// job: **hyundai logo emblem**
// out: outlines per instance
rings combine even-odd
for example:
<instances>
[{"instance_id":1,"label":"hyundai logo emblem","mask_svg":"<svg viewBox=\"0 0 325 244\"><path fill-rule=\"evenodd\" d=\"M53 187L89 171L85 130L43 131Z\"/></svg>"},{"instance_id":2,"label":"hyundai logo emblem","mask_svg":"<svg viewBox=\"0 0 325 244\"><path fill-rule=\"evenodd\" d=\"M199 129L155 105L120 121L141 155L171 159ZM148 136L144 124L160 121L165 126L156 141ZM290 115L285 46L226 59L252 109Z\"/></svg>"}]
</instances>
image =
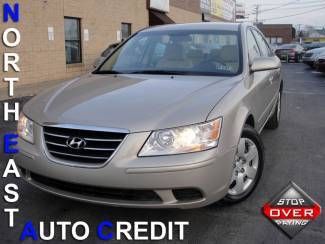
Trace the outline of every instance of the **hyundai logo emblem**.
<instances>
[{"instance_id":1,"label":"hyundai logo emblem","mask_svg":"<svg viewBox=\"0 0 325 244\"><path fill-rule=\"evenodd\" d=\"M69 137L71 138L67 139L66 144L69 148L80 150L80 149L84 149L86 146L86 141L84 139L76 137Z\"/></svg>"}]
</instances>

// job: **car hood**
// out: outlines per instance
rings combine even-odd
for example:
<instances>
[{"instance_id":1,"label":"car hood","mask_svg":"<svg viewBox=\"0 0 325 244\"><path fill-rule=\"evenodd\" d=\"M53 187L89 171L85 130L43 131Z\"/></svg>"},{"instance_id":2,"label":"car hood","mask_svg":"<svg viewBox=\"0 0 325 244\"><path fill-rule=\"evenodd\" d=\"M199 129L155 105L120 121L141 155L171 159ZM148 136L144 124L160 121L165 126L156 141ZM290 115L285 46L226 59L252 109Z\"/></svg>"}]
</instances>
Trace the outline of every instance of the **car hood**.
<instances>
[{"instance_id":1,"label":"car hood","mask_svg":"<svg viewBox=\"0 0 325 244\"><path fill-rule=\"evenodd\" d=\"M325 52L325 48L315 48L317 49L313 49L306 52L306 53L319 54Z\"/></svg>"},{"instance_id":2,"label":"car hood","mask_svg":"<svg viewBox=\"0 0 325 244\"><path fill-rule=\"evenodd\" d=\"M126 129L132 132L137 132L168 128L198 123L205 121L209 113L223 96L234 86L239 82L239 78L219 77L177 76L136 75L96 75L90 74L68 82L44 92L30 100L24 107L24 113L28 117L41 125L47 123L70 124Z\"/></svg>"},{"instance_id":3,"label":"car hood","mask_svg":"<svg viewBox=\"0 0 325 244\"><path fill-rule=\"evenodd\" d=\"M317 57L318 58L324 58L325 56L325 49L324 51L318 54Z\"/></svg>"}]
</instances>

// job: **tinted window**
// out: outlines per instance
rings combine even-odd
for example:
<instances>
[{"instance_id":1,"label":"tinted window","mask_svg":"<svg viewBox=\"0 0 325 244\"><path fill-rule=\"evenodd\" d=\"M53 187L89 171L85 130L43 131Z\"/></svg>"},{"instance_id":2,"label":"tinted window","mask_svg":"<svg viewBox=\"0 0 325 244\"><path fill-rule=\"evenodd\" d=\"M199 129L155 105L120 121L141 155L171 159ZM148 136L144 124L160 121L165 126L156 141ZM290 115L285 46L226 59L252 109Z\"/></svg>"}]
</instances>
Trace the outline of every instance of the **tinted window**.
<instances>
[{"instance_id":1,"label":"tinted window","mask_svg":"<svg viewBox=\"0 0 325 244\"><path fill-rule=\"evenodd\" d=\"M267 44L265 39L264 38L260 33L255 30L253 30L253 32L255 36L259 46L261 53L262 56L264 57L268 57L272 55L272 53L270 49L269 48L268 44Z\"/></svg>"},{"instance_id":2,"label":"tinted window","mask_svg":"<svg viewBox=\"0 0 325 244\"><path fill-rule=\"evenodd\" d=\"M282 49L292 49L297 48L297 45L293 44L286 44L279 47Z\"/></svg>"},{"instance_id":3,"label":"tinted window","mask_svg":"<svg viewBox=\"0 0 325 244\"><path fill-rule=\"evenodd\" d=\"M255 38L250 30L248 30L247 33L248 50L250 60L252 61L256 58L261 57L261 55Z\"/></svg>"},{"instance_id":4,"label":"tinted window","mask_svg":"<svg viewBox=\"0 0 325 244\"><path fill-rule=\"evenodd\" d=\"M239 36L238 32L230 31L176 30L169 30L167 31L147 31L139 33L119 48L102 66L98 72L107 73L111 72L126 73L171 73L191 75L235 75L241 72L242 66L241 50Z\"/></svg>"},{"instance_id":5,"label":"tinted window","mask_svg":"<svg viewBox=\"0 0 325 244\"><path fill-rule=\"evenodd\" d=\"M81 58L81 47L80 26L80 19L76 18L65 18L64 20L65 40L66 62L68 64L77 63L81 63L82 59Z\"/></svg>"}]
</instances>

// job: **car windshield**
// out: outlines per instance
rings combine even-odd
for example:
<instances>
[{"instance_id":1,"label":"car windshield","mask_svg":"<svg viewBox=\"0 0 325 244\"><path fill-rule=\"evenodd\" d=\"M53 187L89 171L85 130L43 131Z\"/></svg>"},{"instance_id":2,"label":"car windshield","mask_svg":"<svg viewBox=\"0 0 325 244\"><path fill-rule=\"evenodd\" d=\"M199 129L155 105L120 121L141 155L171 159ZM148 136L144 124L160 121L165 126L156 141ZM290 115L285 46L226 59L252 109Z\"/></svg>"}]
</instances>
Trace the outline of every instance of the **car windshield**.
<instances>
[{"instance_id":1,"label":"car windshield","mask_svg":"<svg viewBox=\"0 0 325 244\"><path fill-rule=\"evenodd\" d=\"M242 57L238 32L232 31L196 31L170 30L168 31L145 31L137 34L129 40L111 55L94 73L135 74L158 74L193 75L209 75L232 76L239 74L242 68Z\"/></svg>"}]
</instances>

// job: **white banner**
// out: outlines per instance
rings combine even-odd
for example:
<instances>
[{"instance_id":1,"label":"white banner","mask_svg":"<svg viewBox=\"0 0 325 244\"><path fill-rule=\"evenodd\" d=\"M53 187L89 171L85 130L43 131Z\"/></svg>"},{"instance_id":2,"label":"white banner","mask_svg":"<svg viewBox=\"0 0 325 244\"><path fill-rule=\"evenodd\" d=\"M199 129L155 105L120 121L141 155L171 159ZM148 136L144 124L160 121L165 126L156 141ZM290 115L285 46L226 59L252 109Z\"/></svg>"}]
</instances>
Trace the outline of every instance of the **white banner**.
<instances>
[{"instance_id":1,"label":"white banner","mask_svg":"<svg viewBox=\"0 0 325 244\"><path fill-rule=\"evenodd\" d=\"M170 10L169 0L150 0L150 9L152 9L164 12L169 12Z\"/></svg>"},{"instance_id":2,"label":"white banner","mask_svg":"<svg viewBox=\"0 0 325 244\"><path fill-rule=\"evenodd\" d=\"M204 13L208 13L216 17L220 18L224 20L229 21L235 20L235 5L236 5L234 0L201 0L201 4L200 4L202 12Z\"/></svg>"}]
</instances>

